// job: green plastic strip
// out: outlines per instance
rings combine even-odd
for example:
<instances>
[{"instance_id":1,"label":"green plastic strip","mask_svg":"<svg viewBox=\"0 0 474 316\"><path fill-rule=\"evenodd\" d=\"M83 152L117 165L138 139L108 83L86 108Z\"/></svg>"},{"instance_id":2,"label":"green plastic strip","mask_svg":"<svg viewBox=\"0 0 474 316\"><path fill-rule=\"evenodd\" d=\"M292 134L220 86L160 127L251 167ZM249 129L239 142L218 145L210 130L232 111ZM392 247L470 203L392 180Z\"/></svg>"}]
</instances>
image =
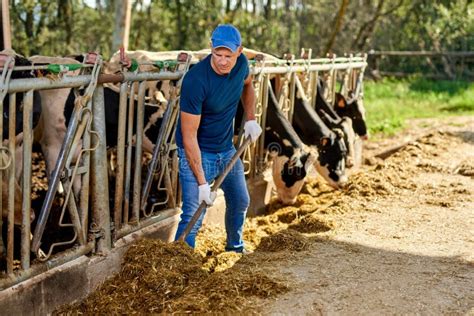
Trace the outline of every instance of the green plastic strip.
<instances>
[{"instance_id":1,"label":"green plastic strip","mask_svg":"<svg viewBox=\"0 0 474 316\"><path fill-rule=\"evenodd\" d=\"M129 67L129 71L133 72L137 70L139 66L139 65L136 59L132 59L131 66Z\"/></svg>"},{"instance_id":2,"label":"green plastic strip","mask_svg":"<svg viewBox=\"0 0 474 316\"><path fill-rule=\"evenodd\" d=\"M73 71L82 68L83 65L81 64L49 64L47 68L47 70L53 73L57 74L62 72Z\"/></svg>"},{"instance_id":3,"label":"green plastic strip","mask_svg":"<svg viewBox=\"0 0 474 316\"><path fill-rule=\"evenodd\" d=\"M161 69L165 68L174 67L179 63L175 60L166 60L164 61L156 61L154 62L155 66Z\"/></svg>"}]
</instances>

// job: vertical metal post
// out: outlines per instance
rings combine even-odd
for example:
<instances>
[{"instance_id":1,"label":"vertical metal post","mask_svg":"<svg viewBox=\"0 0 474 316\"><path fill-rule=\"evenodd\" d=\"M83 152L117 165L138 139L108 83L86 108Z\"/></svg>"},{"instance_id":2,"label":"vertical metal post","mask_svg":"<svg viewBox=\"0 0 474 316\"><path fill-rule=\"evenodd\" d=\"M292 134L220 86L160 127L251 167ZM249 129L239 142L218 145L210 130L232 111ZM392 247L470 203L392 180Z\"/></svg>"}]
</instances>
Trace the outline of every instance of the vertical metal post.
<instances>
[{"instance_id":1,"label":"vertical metal post","mask_svg":"<svg viewBox=\"0 0 474 316\"><path fill-rule=\"evenodd\" d=\"M93 96L93 105L92 109L93 113L92 129L96 132L98 137L94 137L92 140L93 147L97 148L92 153L91 165L92 211L93 220L102 233L102 237L97 242L97 252L105 252L111 248L110 218L109 203L108 182L106 154L106 139L105 122L104 99L104 91L102 85L98 85Z\"/></svg>"},{"instance_id":2,"label":"vertical metal post","mask_svg":"<svg viewBox=\"0 0 474 316\"><path fill-rule=\"evenodd\" d=\"M259 144L258 142L259 147L257 153L256 166L255 164L256 173L259 173L261 170L261 163L263 160L265 149L264 147L265 139L266 120L268 103L268 87L270 83L269 75L265 74L262 80L262 89L261 96L262 100L261 101L262 107L261 126L263 131L259 139Z\"/></svg>"},{"instance_id":3,"label":"vertical metal post","mask_svg":"<svg viewBox=\"0 0 474 316\"><path fill-rule=\"evenodd\" d=\"M133 199L132 212L134 220L138 222L139 218L141 195L141 183L142 149L143 137L144 115L144 104L145 92L147 81L142 81L144 82L140 82L138 92L138 99L136 121L137 119L135 138L136 139L135 146L135 166L134 170L133 193Z\"/></svg>"},{"instance_id":4,"label":"vertical metal post","mask_svg":"<svg viewBox=\"0 0 474 316\"><path fill-rule=\"evenodd\" d=\"M316 100L317 89L318 81L318 71L312 71L311 74L310 78L310 82L309 84L311 88L310 91L311 91L310 98L310 104L313 109L315 108Z\"/></svg>"},{"instance_id":5,"label":"vertical metal post","mask_svg":"<svg viewBox=\"0 0 474 316\"><path fill-rule=\"evenodd\" d=\"M173 189L175 199L174 204L178 206L179 201L178 192L178 168L179 170L178 159L177 150L173 150L172 152L171 171L171 178Z\"/></svg>"},{"instance_id":6,"label":"vertical metal post","mask_svg":"<svg viewBox=\"0 0 474 316\"><path fill-rule=\"evenodd\" d=\"M292 123L294 110L295 94L295 86L296 74L294 71L291 75L290 79L289 88L289 103L290 107L288 115L288 119L290 123Z\"/></svg>"},{"instance_id":7,"label":"vertical metal post","mask_svg":"<svg viewBox=\"0 0 474 316\"><path fill-rule=\"evenodd\" d=\"M14 235L14 215L15 209L14 198L15 174L14 163L15 159L12 159L12 168L9 177L9 186L10 190L8 203L9 205L7 221L7 274L13 273ZM10 153L15 153L15 139L16 117L16 94L12 93L14 94L10 94L10 101L9 108L10 112L9 123L9 137L10 141L9 143ZM3 103L1 109L3 114ZM2 132L3 132L3 127L1 128Z\"/></svg>"},{"instance_id":8,"label":"vertical metal post","mask_svg":"<svg viewBox=\"0 0 474 316\"><path fill-rule=\"evenodd\" d=\"M130 87L130 93L127 123L128 123L127 130L127 145L125 175L125 181L124 204L124 211L123 218L124 224L128 224L130 211L130 192L132 156L133 138L133 126L134 110L135 106L134 97L137 84L134 81Z\"/></svg>"},{"instance_id":9,"label":"vertical metal post","mask_svg":"<svg viewBox=\"0 0 474 316\"><path fill-rule=\"evenodd\" d=\"M119 230L122 225L122 208L123 204L124 182L125 149L125 138L126 124L127 102L127 98L128 82L123 82L120 87L119 115L118 120L118 128L117 151L117 161L114 204L114 226L115 232Z\"/></svg>"},{"instance_id":10,"label":"vertical metal post","mask_svg":"<svg viewBox=\"0 0 474 316\"><path fill-rule=\"evenodd\" d=\"M21 265L23 270L30 268L30 238L31 232L30 228L31 196L31 177L32 137L33 102L33 95L34 91L30 90L25 94L23 104L23 183L22 187L23 191L22 208L21 242Z\"/></svg>"},{"instance_id":11,"label":"vertical metal post","mask_svg":"<svg viewBox=\"0 0 474 316\"><path fill-rule=\"evenodd\" d=\"M92 101L88 101L87 108L91 111L88 119L88 123L85 131L83 136L82 143L84 151L83 156L83 165L88 167L88 171L83 174L81 178L80 207L80 215L82 231L85 240L87 241L89 208L90 178L90 158L91 153L89 149L91 148L91 136L90 129L92 122Z\"/></svg>"}]
</instances>

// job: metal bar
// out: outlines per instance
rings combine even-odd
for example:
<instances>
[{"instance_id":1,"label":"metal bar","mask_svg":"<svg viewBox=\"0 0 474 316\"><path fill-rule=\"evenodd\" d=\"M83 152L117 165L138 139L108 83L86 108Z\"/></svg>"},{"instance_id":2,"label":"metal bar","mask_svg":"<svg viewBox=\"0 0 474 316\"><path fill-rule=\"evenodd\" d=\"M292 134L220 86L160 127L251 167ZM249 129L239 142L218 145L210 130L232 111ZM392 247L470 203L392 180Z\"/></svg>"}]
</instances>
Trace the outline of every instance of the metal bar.
<instances>
[{"instance_id":1,"label":"metal bar","mask_svg":"<svg viewBox=\"0 0 474 316\"><path fill-rule=\"evenodd\" d=\"M8 185L9 189L8 196L7 237L7 272L10 273L13 271L13 224L15 208L15 196L16 178L15 171L16 159L12 159L10 168L9 177L9 183ZM15 133L16 125L16 93L10 94L9 115L9 149L10 153L15 153L16 143L16 137ZM2 102L2 107L1 109L3 114L3 99ZM3 126L0 130L1 133L3 133ZM0 121L4 121L2 118Z\"/></svg>"},{"instance_id":2,"label":"metal bar","mask_svg":"<svg viewBox=\"0 0 474 316\"><path fill-rule=\"evenodd\" d=\"M50 64L51 65L58 65L56 64L53 63L45 65L40 65L22 66L15 66L13 69L13 71L18 71L37 70L48 70ZM81 64L81 68L91 68L95 65L85 64ZM0 67L0 69L3 69L3 67ZM65 64L60 64L63 65Z\"/></svg>"},{"instance_id":3,"label":"metal bar","mask_svg":"<svg viewBox=\"0 0 474 316\"><path fill-rule=\"evenodd\" d=\"M289 99L290 107L288 115L288 119L291 124L293 120L294 105L295 95L295 83L296 77L297 79L296 73L292 73L289 85Z\"/></svg>"},{"instance_id":4,"label":"metal bar","mask_svg":"<svg viewBox=\"0 0 474 316\"><path fill-rule=\"evenodd\" d=\"M103 253L111 248L110 216L109 205L108 183L107 168L107 162L105 157L107 157L106 148L105 120L104 103L104 91L102 85L98 85L93 96L93 108L92 106L93 116L92 127L99 137L92 138L92 144L95 149L92 153L91 166L92 173L91 177L92 199L92 213L93 221L102 232L103 236L97 242L97 251Z\"/></svg>"},{"instance_id":5,"label":"metal bar","mask_svg":"<svg viewBox=\"0 0 474 316\"><path fill-rule=\"evenodd\" d=\"M116 240L115 236L116 232L120 228L122 224L122 220L124 184L124 175L125 153L125 142L126 120L128 83L122 83L120 87L119 114L118 122L117 155L116 180L115 185L114 210L114 240Z\"/></svg>"},{"instance_id":6,"label":"metal bar","mask_svg":"<svg viewBox=\"0 0 474 316\"><path fill-rule=\"evenodd\" d=\"M37 252L39 248L40 243L51 208L55 196L60 182L60 177L66 163L67 156L70 154L70 151L78 125L78 113L81 109L77 106L75 106L66 133L65 138L60 150L56 164L49 180L49 186L38 218L33 237L31 247L33 252Z\"/></svg>"},{"instance_id":7,"label":"metal bar","mask_svg":"<svg viewBox=\"0 0 474 316\"><path fill-rule=\"evenodd\" d=\"M262 133L259 139L259 149L257 155L258 153L258 162L257 160L258 165L256 167L259 169L255 171L261 172L260 171L260 161L261 163L263 156L264 158L265 146L264 148L265 138L266 122L268 103L268 88L270 84L270 80L268 76L269 75L266 75L262 83L262 108L263 108L261 120Z\"/></svg>"},{"instance_id":8,"label":"metal bar","mask_svg":"<svg viewBox=\"0 0 474 316\"><path fill-rule=\"evenodd\" d=\"M310 102L311 108L315 109L316 99L317 89L318 77L318 73L317 71L313 71L312 73L311 71L309 86L310 84L310 92L311 90L310 97Z\"/></svg>"},{"instance_id":9,"label":"metal bar","mask_svg":"<svg viewBox=\"0 0 474 316\"><path fill-rule=\"evenodd\" d=\"M134 220L138 222L139 221L141 184L142 150L143 137L144 115L144 102L146 86L147 82L140 82L138 92L137 113L136 118L137 122L136 127L137 125L135 136L135 161L134 172L133 191L132 212Z\"/></svg>"},{"instance_id":10,"label":"metal bar","mask_svg":"<svg viewBox=\"0 0 474 316\"><path fill-rule=\"evenodd\" d=\"M125 181L124 204L124 214L123 216L124 224L127 224L129 220L130 208L130 194L131 172L132 158L133 136L133 122L135 105L134 98L129 98L128 118L127 119L128 124L127 129L127 146L125 170ZM130 95L133 95L135 90L138 83L134 82L130 87Z\"/></svg>"},{"instance_id":11,"label":"metal bar","mask_svg":"<svg viewBox=\"0 0 474 316\"><path fill-rule=\"evenodd\" d=\"M38 90L42 90L64 88L74 88L82 86L87 86L91 81L91 75L79 75L73 77L65 76L57 80L52 80L44 77L42 78L36 78L14 79L10 80L9 88L8 92L24 92L33 89ZM98 83L109 83L131 81L162 80L174 80L178 79L182 76L183 72L161 72L157 73L146 72L136 74L132 73L128 73L113 75L107 74L98 76Z\"/></svg>"},{"instance_id":12,"label":"metal bar","mask_svg":"<svg viewBox=\"0 0 474 316\"><path fill-rule=\"evenodd\" d=\"M69 192L68 197L66 203L67 203L67 207L70 217L73 228L77 236L78 240L81 245L84 245L86 240L82 230L81 221L75 200L74 191L72 187L72 183L67 179L62 182L64 188Z\"/></svg>"},{"instance_id":13,"label":"metal bar","mask_svg":"<svg viewBox=\"0 0 474 316\"><path fill-rule=\"evenodd\" d=\"M172 158L171 177L172 184L175 200L175 205L179 204L178 191L178 159L177 150L173 150Z\"/></svg>"},{"instance_id":14,"label":"metal bar","mask_svg":"<svg viewBox=\"0 0 474 316\"><path fill-rule=\"evenodd\" d=\"M165 166L166 166L163 171L164 171L164 181L166 190L169 197L168 200L168 207L173 208L175 208L176 207L175 202L175 196L172 187L169 167L168 160Z\"/></svg>"},{"instance_id":15,"label":"metal bar","mask_svg":"<svg viewBox=\"0 0 474 316\"><path fill-rule=\"evenodd\" d=\"M125 225L118 230L116 234L117 238L118 239L137 231L143 228L151 225L171 217L175 215L180 213L180 208L175 208L173 209L169 209L161 211L154 216L143 219L138 224L134 225Z\"/></svg>"},{"instance_id":16,"label":"metal bar","mask_svg":"<svg viewBox=\"0 0 474 316\"><path fill-rule=\"evenodd\" d=\"M34 91L30 90L25 94L23 104L23 182L22 189L23 193L22 210L21 241L21 265L23 270L30 268L30 239L31 233L30 229L31 195L31 172L32 168L31 164L32 148L32 137L33 139L32 131L33 109L33 95Z\"/></svg>"},{"instance_id":17,"label":"metal bar","mask_svg":"<svg viewBox=\"0 0 474 316\"><path fill-rule=\"evenodd\" d=\"M292 72L296 72L315 71L328 71L332 69L346 69L348 66L348 64L325 64L323 65L314 65L308 66L293 66L291 69ZM288 73L289 67L267 67L258 70L258 73L283 74ZM350 64L354 68L361 68L367 64L363 62L355 62ZM251 72L253 75L253 71L251 68Z\"/></svg>"},{"instance_id":18,"label":"metal bar","mask_svg":"<svg viewBox=\"0 0 474 316\"><path fill-rule=\"evenodd\" d=\"M236 162L240 157L240 156L245 150L251 142L251 138L247 137L243 142L241 146L239 147L229 163L224 170L215 181L215 182L212 188L212 192L216 192L221 185L227 175L232 169ZM180 241L184 241L184 240L192 229L206 207L206 203L203 201L199 206L185 229L179 238Z\"/></svg>"},{"instance_id":19,"label":"metal bar","mask_svg":"<svg viewBox=\"0 0 474 316\"><path fill-rule=\"evenodd\" d=\"M164 114L153 152L151 160L148 166L148 170L142 192L141 203L141 208L144 212L147 206L147 201L153 180L153 176L155 172L158 162L159 155L162 148L163 142L165 142L165 132L170 121L171 116L176 100L174 100L169 102L166 110Z\"/></svg>"},{"instance_id":20,"label":"metal bar","mask_svg":"<svg viewBox=\"0 0 474 316\"><path fill-rule=\"evenodd\" d=\"M303 64L307 65L309 62L309 64L318 63L324 64L325 63L330 63L334 60L338 63L342 63L349 62L350 59L346 57L338 57L334 59L332 58L324 58L302 59L295 59L291 61L295 64ZM275 66L283 65L287 65L289 61L281 59L276 59L274 60L264 60L258 63L259 66L272 67L271 65L277 65ZM362 56L361 56L354 57L353 61L363 61L364 58Z\"/></svg>"},{"instance_id":21,"label":"metal bar","mask_svg":"<svg viewBox=\"0 0 474 316\"><path fill-rule=\"evenodd\" d=\"M34 264L32 267L27 270L21 271L15 274L11 273L5 278L0 279L0 291L15 285L33 277L49 270L78 258L91 252L92 252L95 247L95 243L92 241L84 246L75 249L67 250L60 255L47 261L48 262Z\"/></svg>"},{"instance_id":22,"label":"metal bar","mask_svg":"<svg viewBox=\"0 0 474 316\"><path fill-rule=\"evenodd\" d=\"M91 75L80 75L72 77L64 77L54 81L47 78L36 78L14 79L10 81L8 92L24 92L32 89L39 90L80 87L89 84L91 80ZM147 72L135 74L133 73L127 73L116 75L98 75L98 83L109 83L131 81L162 80L177 80L182 76L183 72L179 71L177 72L163 72L155 73ZM292 66L291 71L293 72L316 71L325 71L333 69L347 69L348 63L336 63L334 64L326 64L306 66ZM283 74L289 72L289 67L280 66L274 67L269 66L259 70L251 69L251 74L262 73ZM365 66L366 62L359 61L351 63L352 68L361 68Z\"/></svg>"},{"instance_id":23,"label":"metal bar","mask_svg":"<svg viewBox=\"0 0 474 316\"><path fill-rule=\"evenodd\" d=\"M82 175L81 180L80 204L79 209L81 213L80 215L81 221L82 233L84 236L84 240L87 240L88 226L89 208L90 176L90 161L91 135L90 130L92 122L92 113L88 119L88 123L85 131L83 137L82 143L84 152L83 161L83 166L87 168L87 172ZM87 109L92 112L92 101L87 102Z\"/></svg>"}]
</instances>

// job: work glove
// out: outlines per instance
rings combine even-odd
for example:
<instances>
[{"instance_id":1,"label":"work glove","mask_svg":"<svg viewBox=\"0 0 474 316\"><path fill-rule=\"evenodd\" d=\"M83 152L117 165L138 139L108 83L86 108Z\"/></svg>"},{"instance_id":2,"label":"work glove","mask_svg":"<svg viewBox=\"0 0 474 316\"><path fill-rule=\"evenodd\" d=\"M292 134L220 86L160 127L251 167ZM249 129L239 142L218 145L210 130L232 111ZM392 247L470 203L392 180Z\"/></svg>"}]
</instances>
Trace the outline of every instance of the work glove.
<instances>
[{"instance_id":1,"label":"work glove","mask_svg":"<svg viewBox=\"0 0 474 316\"><path fill-rule=\"evenodd\" d=\"M206 183L198 186L199 190L199 196L198 201L199 205L203 202L204 202L208 205L206 206L212 206L216 197L216 192L211 192L211 189L208 183Z\"/></svg>"},{"instance_id":2,"label":"work glove","mask_svg":"<svg viewBox=\"0 0 474 316\"><path fill-rule=\"evenodd\" d=\"M262 132L262 128L260 126L256 121L257 120L248 120L244 125L244 138L250 137L253 143L254 142L258 139L258 138Z\"/></svg>"}]
</instances>

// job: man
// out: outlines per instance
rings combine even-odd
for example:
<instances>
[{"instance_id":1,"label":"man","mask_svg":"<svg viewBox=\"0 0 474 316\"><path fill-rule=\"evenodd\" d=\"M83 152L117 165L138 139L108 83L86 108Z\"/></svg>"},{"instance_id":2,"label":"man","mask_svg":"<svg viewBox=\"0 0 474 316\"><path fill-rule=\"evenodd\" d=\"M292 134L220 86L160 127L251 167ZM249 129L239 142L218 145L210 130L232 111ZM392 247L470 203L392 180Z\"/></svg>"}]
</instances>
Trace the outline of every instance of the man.
<instances>
[{"instance_id":1,"label":"man","mask_svg":"<svg viewBox=\"0 0 474 316\"><path fill-rule=\"evenodd\" d=\"M176 135L176 141L178 146L179 166L179 175L182 191L182 213L176 236L176 240L182 233L203 200L210 207L216 197L211 191L209 183L223 171L236 151L233 145L233 122L241 96L246 118L244 129L244 136L256 141L262 131L255 119L255 93L253 89L247 60L242 51L240 32L232 25L220 25L212 32L211 43L211 54L191 68L183 80L180 101L180 115ZM242 236L246 213L249 203L249 195L246 185L242 161L239 159L222 183L226 204L225 223L227 238L226 251L246 252ZM187 244L194 248L196 234L201 225L205 212L204 212L185 240Z\"/></svg>"}]
</instances>

